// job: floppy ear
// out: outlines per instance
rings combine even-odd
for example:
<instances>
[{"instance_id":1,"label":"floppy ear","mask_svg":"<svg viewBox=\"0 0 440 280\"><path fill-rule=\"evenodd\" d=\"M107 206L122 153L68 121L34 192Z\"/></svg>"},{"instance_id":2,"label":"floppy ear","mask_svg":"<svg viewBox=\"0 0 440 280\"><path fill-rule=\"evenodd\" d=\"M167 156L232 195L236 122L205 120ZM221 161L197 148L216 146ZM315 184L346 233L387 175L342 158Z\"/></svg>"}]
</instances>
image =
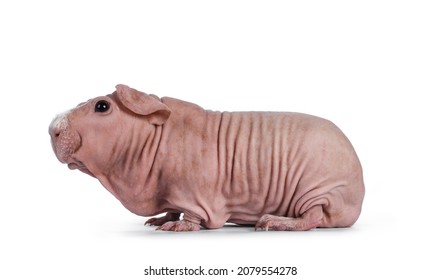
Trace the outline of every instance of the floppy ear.
<instances>
[{"instance_id":1,"label":"floppy ear","mask_svg":"<svg viewBox=\"0 0 440 280\"><path fill-rule=\"evenodd\" d=\"M136 90L124 85L120 84L116 86L116 91L115 93L117 97L126 108L135 113L139 115L147 116L150 123L157 125L162 125L168 118L172 110L159 100L149 95Z\"/></svg>"}]
</instances>

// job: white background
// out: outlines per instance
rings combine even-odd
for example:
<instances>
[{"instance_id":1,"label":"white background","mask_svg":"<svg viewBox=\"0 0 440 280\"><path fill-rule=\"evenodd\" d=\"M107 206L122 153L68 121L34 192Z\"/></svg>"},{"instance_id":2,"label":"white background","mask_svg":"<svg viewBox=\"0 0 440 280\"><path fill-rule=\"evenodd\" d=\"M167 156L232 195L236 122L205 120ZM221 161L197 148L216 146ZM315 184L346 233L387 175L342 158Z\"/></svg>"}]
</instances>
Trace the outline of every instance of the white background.
<instances>
[{"instance_id":1,"label":"white background","mask_svg":"<svg viewBox=\"0 0 440 280\"><path fill-rule=\"evenodd\" d=\"M438 1L384 1L4 1L0 1L0 48L1 114L0 271L0 279L153 279L143 275L143 270L149 266L224 268L235 269L239 266L298 266L297 277L238 277L242 279L319 279L438 279L439 223L439 102L434 100L440 94L440 9ZM94 96L111 93L117 83L124 83L143 91L192 101L208 109L297 111L322 116L335 122L351 140L363 164L367 191L362 215L354 227L347 229L314 230L307 232L254 232L252 228L231 227L194 233L174 233L158 232L143 226L145 218L132 215L94 179L60 164L51 150L47 128L54 115ZM174 276L156 279L179 279Z\"/></svg>"}]
</instances>

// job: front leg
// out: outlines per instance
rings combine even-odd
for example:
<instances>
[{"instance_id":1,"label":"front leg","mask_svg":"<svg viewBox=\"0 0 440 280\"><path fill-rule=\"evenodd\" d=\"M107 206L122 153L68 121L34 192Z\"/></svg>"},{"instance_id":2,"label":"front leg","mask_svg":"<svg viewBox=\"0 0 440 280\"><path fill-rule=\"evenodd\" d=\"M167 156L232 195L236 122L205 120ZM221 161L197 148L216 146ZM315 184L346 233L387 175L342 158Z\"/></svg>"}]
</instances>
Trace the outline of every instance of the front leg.
<instances>
[{"instance_id":1,"label":"front leg","mask_svg":"<svg viewBox=\"0 0 440 280\"><path fill-rule=\"evenodd\" d=\"M172 213L168 212L165 216L159 217L154 217L147 220L144 224L146 227L146 225L157 226L161 226L168 222L173 221L178 221L180 218L181 213Z\"/></svg>"},{"instance_id":2,"label":"front leg","mask_svg":"<svg viewBox=\"0 0 440 280\"><path fill-rule=\"evenodd\" d=\"M155 230L172 231L178 232L187 231L199 231L200 229L200 219L195 218L191 218L186 214L185 214L182 220L173 221L169 221L162 225Z\"/></svg>"}]
</instances>

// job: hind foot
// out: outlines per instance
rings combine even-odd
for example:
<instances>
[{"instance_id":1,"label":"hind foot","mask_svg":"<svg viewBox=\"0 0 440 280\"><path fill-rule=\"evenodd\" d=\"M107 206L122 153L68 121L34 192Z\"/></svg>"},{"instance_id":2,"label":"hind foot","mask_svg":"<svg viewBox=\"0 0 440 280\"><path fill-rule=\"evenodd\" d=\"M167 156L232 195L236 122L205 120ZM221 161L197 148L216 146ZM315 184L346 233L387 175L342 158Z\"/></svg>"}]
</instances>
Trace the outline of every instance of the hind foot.
<instances>
[{"instance_id":1,"label":"hind foot","mask_svg":"<svg viewBox=\"0 0 440 280\"><path fill-rule=\"evenodd\" d=\"M306 231L317 227L321 225L323 215L321 206L315 206L305 212L302 216L298 218L294 218L278 216L267 214L263 215L255 225L255 230L258 230L260 228L267 231L270 229L278 231Z\"/></svg>"}]
</instances>

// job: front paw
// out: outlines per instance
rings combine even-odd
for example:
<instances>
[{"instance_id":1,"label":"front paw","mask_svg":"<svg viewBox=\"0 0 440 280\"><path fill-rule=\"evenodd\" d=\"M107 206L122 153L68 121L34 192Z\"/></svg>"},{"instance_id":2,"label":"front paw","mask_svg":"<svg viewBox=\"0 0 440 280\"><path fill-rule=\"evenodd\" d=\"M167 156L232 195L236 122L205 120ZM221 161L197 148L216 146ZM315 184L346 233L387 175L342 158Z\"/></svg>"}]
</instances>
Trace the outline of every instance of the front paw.
<instances>
[{"instance_id":1,"label":"front paw","mask_svg":"<svg viewBox=\"0 0 440 280\"><path fill-rule=\"evenodd\" d=\"M195 223L184 220L179 220L181 221L170 221L158 227L156 230L171 231L179 232L188 231L199 231L200 229L200 225Z\"/></svg>"},{"instance_id":2,"label":"front paw","mask_svg":"<svg viewBox=\"0 0 440 280\"><path fill-rule=\"evenodd\" d=\"M181 213L168 213L164 216L160 217L154 217L147 220L144 224L146 227L146 225L157 226L161 226L166 223L172 221L178 221L180 218Z\"/></svg>"}]
</instances>

